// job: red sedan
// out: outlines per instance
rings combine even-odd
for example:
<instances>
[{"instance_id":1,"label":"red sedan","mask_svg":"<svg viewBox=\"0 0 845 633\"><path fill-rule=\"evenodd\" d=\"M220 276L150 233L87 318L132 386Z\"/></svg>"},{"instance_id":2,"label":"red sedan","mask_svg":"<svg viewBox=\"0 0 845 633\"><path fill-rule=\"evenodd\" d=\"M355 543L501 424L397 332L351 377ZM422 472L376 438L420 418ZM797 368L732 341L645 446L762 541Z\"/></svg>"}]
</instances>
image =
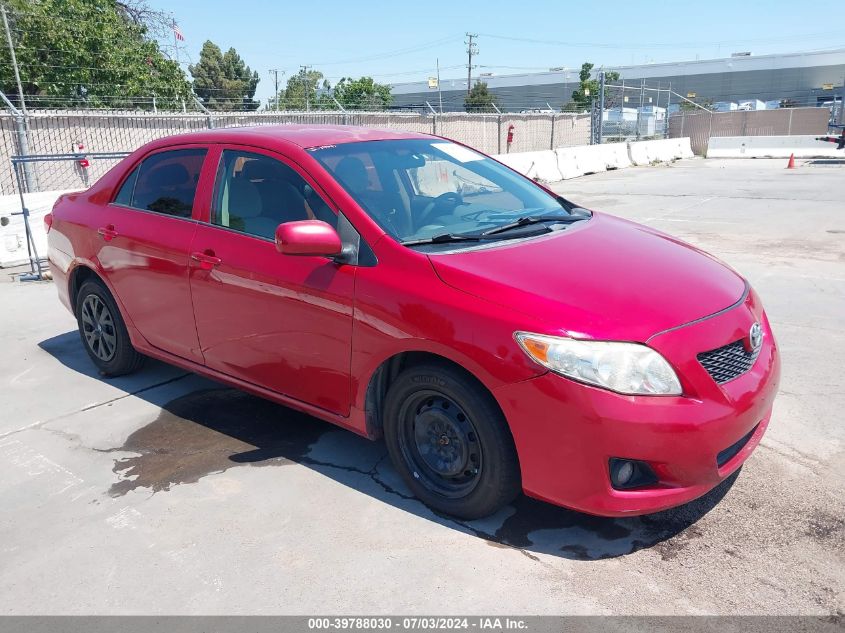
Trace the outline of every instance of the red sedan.
<instances>
[{"instance_id":1,"label":"red sedan","mask_svg":"<svg viewBox=\"0 0 845 633\"><path fill-rule=\"evenodd\" d=\"M100 372L110 377L137 370L146 355L200 373L313 415L370 438L384 438L393 463L415 495L435 510L470 519L494 513L520 492L588 513L612 516L649 513L690 501L708 491L738 468L756 447L768 424L779 377L779 354L760 299L741 276L710 256L659 231L581 208L471 148L432 136L353 127L285 126L213 130L162 139L138 149L85 192L63 195L48 218L49 260L61 301L76 315L83 345Z\"/></svg>"}]
</instances>

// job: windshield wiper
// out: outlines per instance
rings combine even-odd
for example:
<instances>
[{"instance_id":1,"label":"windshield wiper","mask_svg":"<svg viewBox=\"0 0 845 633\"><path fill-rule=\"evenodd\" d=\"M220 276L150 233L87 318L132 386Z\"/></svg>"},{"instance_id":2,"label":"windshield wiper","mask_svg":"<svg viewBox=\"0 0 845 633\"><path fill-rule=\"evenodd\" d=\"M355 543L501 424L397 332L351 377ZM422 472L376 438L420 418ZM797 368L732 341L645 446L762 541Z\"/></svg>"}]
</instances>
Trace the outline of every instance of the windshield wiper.
<instances>
[{"instance_id":1,"label":"windshield wiper","mask_svg":"<svg viewBox=\"0 0 845 633\"><path fill-rule=\"evenodd\" d=\"M434 244L469 241L478 241L482 239L482 237L478 235L464 235L458 234L447 233L435 235L429 238L425 238L412 240L402 241L401 244L406 246L426 244Z\"/></svg>"},{"instance_id":2,"label":"windshield wiper","mask_svg":"<svg viewBox=\"0 0 845 633\"><path fill-rule=\"evenodd\" d=\"M537 216L524 216L503 225L489 229L479 234L479 237L485 237L505 232L519 227L546 222L553 222L563 224L570 224L579 221L589 219L589 215L569 215L565 216L551 215L539 215Z\"/></svg>"}]
</instances>

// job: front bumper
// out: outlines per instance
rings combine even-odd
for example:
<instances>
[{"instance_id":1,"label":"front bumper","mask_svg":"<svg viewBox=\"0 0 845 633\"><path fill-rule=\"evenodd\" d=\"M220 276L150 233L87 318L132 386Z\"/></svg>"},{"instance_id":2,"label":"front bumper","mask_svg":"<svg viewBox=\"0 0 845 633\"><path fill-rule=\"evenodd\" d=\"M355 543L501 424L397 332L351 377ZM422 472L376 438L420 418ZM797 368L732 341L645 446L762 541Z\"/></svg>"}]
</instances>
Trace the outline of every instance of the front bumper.
<instances>
[{"instance_id":1,"label":"front bumper","mask_svg":"<svg viewBox=\"0 0 845 633\"><path fill-rule=\"evenodd\" d=\"M662 353L676 369L685 392L682 397L626 396L586 385L549 373L529 380L501 387L494 392L509 422L519 456L525 493L555 504L598 515L621 516L651 513L691 501L709 491L740 467L761 440L769 422L780 375L779 354L770 327L754 291L736 308L699 322L652 337L647 343ZM753 322L760 321L764 332L763 346L752 368L744 374L719 386L697 361L696 353L714 349L747 336ZM611 457L646 461L658 475L658 484L634 490L617 490L611 487L608 464ZM720 466L716 456L751 433L747 443Z\"/></svg>"}]
</instances>

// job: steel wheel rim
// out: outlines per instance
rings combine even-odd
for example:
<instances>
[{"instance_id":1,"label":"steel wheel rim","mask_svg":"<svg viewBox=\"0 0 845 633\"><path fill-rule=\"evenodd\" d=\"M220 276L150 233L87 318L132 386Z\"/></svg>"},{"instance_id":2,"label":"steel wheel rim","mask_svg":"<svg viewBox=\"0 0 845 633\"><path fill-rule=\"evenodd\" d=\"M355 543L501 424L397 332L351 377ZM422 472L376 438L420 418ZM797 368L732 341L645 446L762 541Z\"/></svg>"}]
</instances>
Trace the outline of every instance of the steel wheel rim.
<instances>
[{"instance_id":1,"label":"steel wheel rim","mask_svg":"<svg viewBox=\"0 0 845 633\"><path fill-rule=\"evenodd\" d=\"M107 305L98 295L88 294L81 304L80 316L82 333L91 352L100 360L106 362L110 361L115 356L117 341L117 335L113 317Z\"/></svg>"},{"instance_id":2,"label":"steel wheel rim","mask_svg":"<svg viewBox=\"0 0 845 633\"><path fill-rule=\"evenodd\" d=\"M482 447L475 427L470 418L455 401L441 393L433 391L424 391L408 399L402 408L400 423L399 442L403 458L410 468L413 477L430 491L447 498L463 498L474 490L481 477L483 465Z\"/></svg>"}]
</instances>

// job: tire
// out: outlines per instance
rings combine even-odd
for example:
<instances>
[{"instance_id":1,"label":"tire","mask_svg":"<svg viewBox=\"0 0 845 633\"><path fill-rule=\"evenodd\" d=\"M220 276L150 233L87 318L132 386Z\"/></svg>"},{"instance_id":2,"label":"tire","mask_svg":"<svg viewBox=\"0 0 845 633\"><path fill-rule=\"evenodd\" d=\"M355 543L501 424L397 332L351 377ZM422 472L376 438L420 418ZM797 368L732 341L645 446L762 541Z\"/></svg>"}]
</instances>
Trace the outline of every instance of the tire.
<instances>
[{"instance_id":1,"label":"tire","mask_svg":"<svg viewBox=\"0 0 845 633\"><path fill-rule=\"evenodd\" d=\"M389 388L384 405L384 436L392 463L417 498L434 510L464 519L478 519L492 514L514 499L521 491L520 469L513 440L504 417L491 395L471 377L458 368L444 364L431 363L411 367L401 372Z\"/></svg>"},{"instance_id":2,"label":"tire","mask_svg":"<svg viewBox=\"0 0 845 633\"><path fill-rule=\"evenodd\" d=\"M75 305L78 327L83 346L94 364L102 375L113 377L129 374L138 370L144 362L144 356L137 352L132 345L124 322L117 306L109 291L100 280L91 279L84 282L77 293Z\"/></svg>"}]
</instances>

